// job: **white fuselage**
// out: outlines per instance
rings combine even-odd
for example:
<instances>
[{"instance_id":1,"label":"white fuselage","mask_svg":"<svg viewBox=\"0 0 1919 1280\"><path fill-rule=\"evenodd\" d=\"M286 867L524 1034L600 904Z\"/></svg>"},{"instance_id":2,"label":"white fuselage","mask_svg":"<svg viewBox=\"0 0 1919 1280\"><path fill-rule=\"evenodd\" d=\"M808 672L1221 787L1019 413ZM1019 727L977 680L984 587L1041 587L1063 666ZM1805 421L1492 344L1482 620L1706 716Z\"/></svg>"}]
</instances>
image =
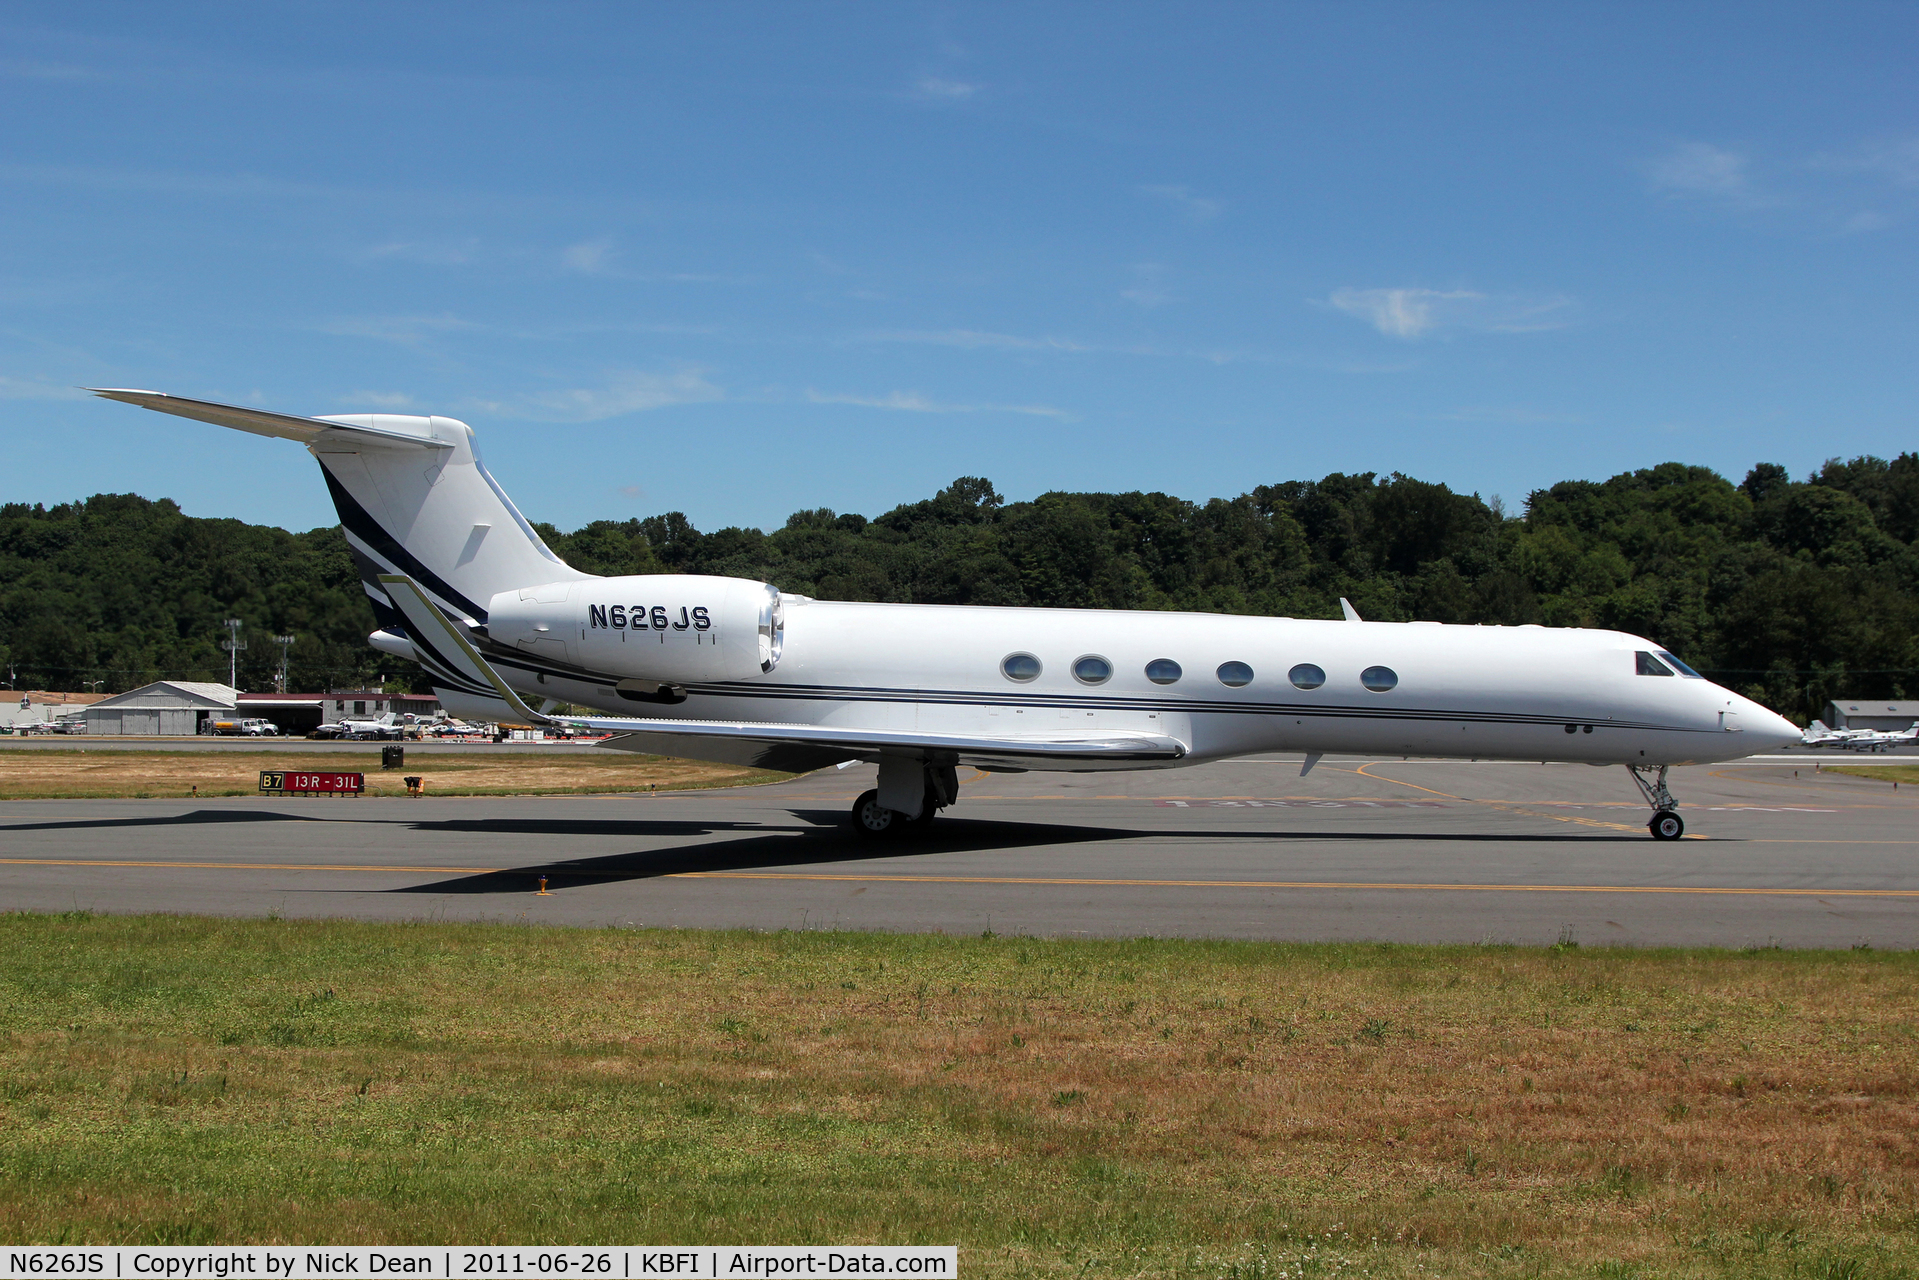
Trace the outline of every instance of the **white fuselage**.
<instances>
[{"instance_id":1,"label":"white fuselage","mask_svg":"<svg viewBox=\"0 0 1919 1280\"><path fill-rule=\"evenodd\" d=\"M564 665L505 655L499 669L523 693L663 719L718 720L1002 736L1084 731L1129 731L1170 736L1188 745L1182 764L1260 752L1349 752L1655 765L1728 760L1800 740L1799 730L1760 705L1698 677L1636 675L1635 655L1658 646L1624 633L1584 629L1349 622L1184 613L842 603L786 597L783 642L773 670L747 678L685 684L686 701L638 708L615 690L620 679L660 677L647 667L648 643L609 645L580 630L581 649ZM1027 682L1008 678L1001 665L1013 653L1036 657L1041 671ZM1074 677L1075 663L1090 655L1110 663L1111 677L1094 685ZM1297 688L1288 674L1301 665L1317 666L1325 677L1317 688ZM1387 668L1397 679L1389 690L1368 689L1360 677L1369 668ZM1181 669L1171 684L1149 679L1147 665L1165 658ZM1231 662L1251 668L1250 682L1228 686L1217 672ZM1051 768L1167 767L1163 764L1061 763Z\"/></svg>"}]
</instances>

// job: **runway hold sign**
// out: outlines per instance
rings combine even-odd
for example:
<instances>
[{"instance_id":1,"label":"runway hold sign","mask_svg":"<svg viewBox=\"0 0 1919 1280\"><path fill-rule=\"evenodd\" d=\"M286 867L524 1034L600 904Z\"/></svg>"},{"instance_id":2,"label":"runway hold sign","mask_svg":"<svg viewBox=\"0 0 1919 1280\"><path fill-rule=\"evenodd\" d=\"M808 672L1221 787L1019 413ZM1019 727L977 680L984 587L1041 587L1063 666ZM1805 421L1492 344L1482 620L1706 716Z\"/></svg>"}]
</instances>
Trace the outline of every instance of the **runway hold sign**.
<instances>
[{"instance_id":1,"label":"runway hold sign","mask_svg":"<svg viewBox=\"0 0 1919 1280\"><path fill-rule=\"evenodd\" d=\"M259 774L259 791L270 794L361 794L365 788L364 774L355 772L313 772L264 770Z\"/></svg>"},{"instance_id":2,"label":"runway hold sign","mask_svg":"<svg viewBox=\"0 0 1919 1280\"><path fill-rule=\"evenodd\" d=\"M65 1277L99 1280L336 1280L341 1277L429 1277L435 1280L508 1277L517 1280L586 1277L590 1280L717 1280L792 1277L881 1276L950 1278L957 1275L957 1246L860 1246L619 1246L585 1247L534 1246L378 1247L211 1246L7 1248L0 1280Z\"/></svg>"}]
</instances>

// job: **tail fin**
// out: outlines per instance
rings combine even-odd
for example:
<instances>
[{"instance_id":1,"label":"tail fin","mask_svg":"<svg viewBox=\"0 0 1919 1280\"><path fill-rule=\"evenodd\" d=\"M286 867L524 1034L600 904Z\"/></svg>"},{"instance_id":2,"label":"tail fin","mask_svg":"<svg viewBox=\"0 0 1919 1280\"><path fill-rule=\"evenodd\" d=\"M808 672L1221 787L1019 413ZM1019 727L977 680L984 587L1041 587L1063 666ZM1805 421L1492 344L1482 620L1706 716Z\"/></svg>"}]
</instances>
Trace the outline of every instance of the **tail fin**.
<instances>
[{"instance_id":1,"label":"tail fin","mask_svg":"<svg viewBox=\"0 0 1919 1280\"><path fill-rule=\"evenodd\" d=\"M450 418L382 414L308 418L134 390L93 389L103 397L251 432L302 441L318 460L381 628L401 635L410 632L381 580L384 575L404 575L449 615L484 625L491 596L507 589L593 577L567 565L547 547L485 469L468 425Z\"/></svg>"}]
</instances>

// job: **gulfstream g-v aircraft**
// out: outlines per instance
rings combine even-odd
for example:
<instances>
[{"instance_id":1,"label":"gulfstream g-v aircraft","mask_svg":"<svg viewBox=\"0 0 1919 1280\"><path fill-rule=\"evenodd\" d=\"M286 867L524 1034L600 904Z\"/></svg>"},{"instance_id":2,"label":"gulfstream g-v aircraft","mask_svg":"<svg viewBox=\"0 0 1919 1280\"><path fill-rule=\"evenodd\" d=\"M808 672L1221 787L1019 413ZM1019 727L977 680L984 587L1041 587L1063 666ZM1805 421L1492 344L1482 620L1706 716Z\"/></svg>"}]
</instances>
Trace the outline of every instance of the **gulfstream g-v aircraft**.
<instances>
[{"instance_id":1,"label":"gulfstream g-v aircraft","mask_svg":"<svg viewBox=\"0 0 1919 1280\"><path fill-rule=\"evenodd\" d=\"M308 418L128 389L97 389L103 397L306 445L319 462L376 615L375 648L421 663L448 711L468 719L544 724L562 702L609 713L560 721L613 734L606 746L799 772L859 760L878 764L878 786L855 802L854 830L880 836L924 823L958 799L957 766L993 771L1164 769L1255 753L1304 752L1304 774L1327 752L1622 764L1650 806L1653 837L1677 840L1685 829L1665 781L1670 765L1729 760L1801 740L1800 730L1765 708L1706 680L1650 640L1607 630L1364 622L1344 601L1345 621L1159 612L821 602L781 592L767 582L694 575L593 576L568 566L544 544L482 464L471 428L454 418L377 414Z\"/></svg>"}]
</instances>

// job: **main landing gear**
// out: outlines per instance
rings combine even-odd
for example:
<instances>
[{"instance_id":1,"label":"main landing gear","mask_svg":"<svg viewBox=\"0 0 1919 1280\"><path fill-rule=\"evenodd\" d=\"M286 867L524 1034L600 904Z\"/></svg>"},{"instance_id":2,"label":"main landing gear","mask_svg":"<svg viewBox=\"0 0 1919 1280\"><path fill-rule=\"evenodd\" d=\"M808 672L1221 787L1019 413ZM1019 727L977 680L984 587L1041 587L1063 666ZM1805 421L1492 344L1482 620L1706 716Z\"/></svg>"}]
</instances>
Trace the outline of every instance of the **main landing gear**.
<instances>
[{"instance_id":1,"label":"main landing gear","mask_svg":"<svg viewBox=\"0 0 1919 1280\"><path fill-rule=\"evenodd\" d=\"M880 787L862 793L852 806L851 817L855 835L871 839L895 837L930 828L939 810L952 804L958 799L957 771L954 765L929 765L916 760L883 757L880 763ZM917 811L912 807L917 799Z\"/></svg>"},{"instance_id":2,"label":"main landing gear","mask_svg":"<svg viewBox=\"0 0 1919 1280\"><path fill-rule=\"evenodd\" d=\"M1678 804L1667 787L1668 766L1653 766L1628 765L1629 772L1642 795L1655 811L1647 826L1654 840L1671 841L1680 839L1684 833L1684 823L1677 811Z\"/></svg>"}]
</instances>

